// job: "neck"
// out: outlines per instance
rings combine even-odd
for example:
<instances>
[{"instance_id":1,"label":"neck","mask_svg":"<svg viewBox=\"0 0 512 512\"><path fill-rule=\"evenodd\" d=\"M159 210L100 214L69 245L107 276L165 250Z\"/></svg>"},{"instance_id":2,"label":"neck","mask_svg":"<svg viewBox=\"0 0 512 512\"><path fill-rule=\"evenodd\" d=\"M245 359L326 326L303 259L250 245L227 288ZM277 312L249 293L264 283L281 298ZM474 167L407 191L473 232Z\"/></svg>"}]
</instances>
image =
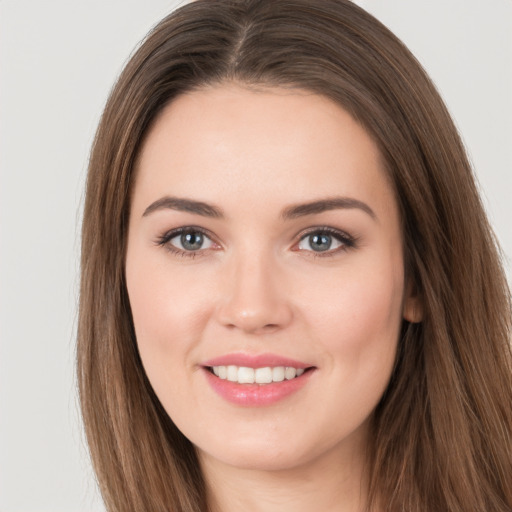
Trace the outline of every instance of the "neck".
<instances>
[{"instance_id":1,"label":"neck","mask_svg":"<svg viewBox=\"0 0 512 512\"><path fill-rule=\"evenodd\" d=\"M211 512L237 512L241 510L248 512L311 512L317 510L324 512L361 512L365 510L367 494L367 483L364 458L361 454L361 450L355 451L332 450L332 451L304 464L291 468L272 470L263 470L258 468L236 467L212 458L206 454L200 453L201 466L206 479L208 499Z\"/></svg>"}]
</instances>

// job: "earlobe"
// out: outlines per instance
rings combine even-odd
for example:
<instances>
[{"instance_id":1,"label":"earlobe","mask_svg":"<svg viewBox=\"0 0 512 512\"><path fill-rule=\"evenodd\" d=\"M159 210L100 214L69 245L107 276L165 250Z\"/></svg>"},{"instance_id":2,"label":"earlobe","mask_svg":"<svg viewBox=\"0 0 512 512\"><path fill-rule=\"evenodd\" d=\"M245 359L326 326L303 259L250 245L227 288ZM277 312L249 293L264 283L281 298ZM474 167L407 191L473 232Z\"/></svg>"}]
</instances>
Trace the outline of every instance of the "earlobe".
<instances>
[{"instance_id":1,"label":"earlobe","mask_svg":"<svg viewBox=\"0 0 512 512\"><path fill-rule=\"evenodd\" d=\"M407 321L413 323L418 323L423 320L424 310L422 301L413 284L409 283L407 286L406 294L404 302L403 311L403 318Z\"/></svg>"},{"instance_id":2,"label":"earlobe","mask_svg":"<svg viewBox=\"0 0 512 512\"><path fill-rule=\"evenodd\" d=\"M419 297L408 297L405 302L403 312L403 318L407 321L413 323L420 323L423 319L423 307L420 301Z\"/></svg>"}]
</instances>

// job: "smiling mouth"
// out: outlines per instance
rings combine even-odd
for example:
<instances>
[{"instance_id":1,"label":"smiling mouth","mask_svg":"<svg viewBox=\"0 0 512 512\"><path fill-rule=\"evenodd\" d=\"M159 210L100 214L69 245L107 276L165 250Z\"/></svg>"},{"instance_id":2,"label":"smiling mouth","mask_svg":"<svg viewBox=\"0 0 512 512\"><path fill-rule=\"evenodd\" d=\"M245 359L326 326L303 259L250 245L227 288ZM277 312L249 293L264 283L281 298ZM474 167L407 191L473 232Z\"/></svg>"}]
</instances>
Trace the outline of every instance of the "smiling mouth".
<instances>
[{"instance_id":1,"label":"smiling mouth","mask_svg":"<svg viewBox=\"0 0 512 512\"><path fill-rule=\"evenodd\" d=\"M229 365L227 366L210 366L205 368L220 379L241 384L262 384L260 385L275 383L292 380L301 376L305 373L313 369L313 367L305 368L298 368L287 366L264 367L254 368L241 366Z\"/></svg>"}]
</instances>

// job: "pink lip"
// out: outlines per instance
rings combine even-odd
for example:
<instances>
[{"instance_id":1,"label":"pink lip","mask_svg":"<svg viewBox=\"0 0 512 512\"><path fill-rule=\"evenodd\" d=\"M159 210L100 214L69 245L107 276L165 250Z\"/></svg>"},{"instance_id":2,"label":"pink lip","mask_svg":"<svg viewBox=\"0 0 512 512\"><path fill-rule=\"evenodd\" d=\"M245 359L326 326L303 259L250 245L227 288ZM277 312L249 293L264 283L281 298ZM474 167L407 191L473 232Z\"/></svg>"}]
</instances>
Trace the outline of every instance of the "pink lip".
<instances>
[{"instance_id":1,"label":"pink lip","mask_svg":"<svg viewBox=\"0 0 512 512\"><path fill-rule=\"evenodd\" d=\"M253 368L287 366L306 369L312 366L292 359L272 354L251 355L239 353L234 353L208 360L202 366L206 380L213 390L225 400L238 406L249 407L268 406L278 402L297 392L307 384L314 371L311 369L300 376L290 380L267 384L241 384L218 378L207 367L233 365Z\"/></svg>"},{"instance_id":2,"label":"pink lip","mask_svg":"<svg viewBox=\"0 0 512 512\"><path fill-rule=\"evenodd\" d=\"M242 353L233 353L211 359L205 362L201 365L205 367L220 366L225 366L232 365L253 368L273 367L284 366L306 369L314 365L305 363L292 359L280 356L275 354L267 353L257 355L253 355Z\"/></svg>"}]
</instances>

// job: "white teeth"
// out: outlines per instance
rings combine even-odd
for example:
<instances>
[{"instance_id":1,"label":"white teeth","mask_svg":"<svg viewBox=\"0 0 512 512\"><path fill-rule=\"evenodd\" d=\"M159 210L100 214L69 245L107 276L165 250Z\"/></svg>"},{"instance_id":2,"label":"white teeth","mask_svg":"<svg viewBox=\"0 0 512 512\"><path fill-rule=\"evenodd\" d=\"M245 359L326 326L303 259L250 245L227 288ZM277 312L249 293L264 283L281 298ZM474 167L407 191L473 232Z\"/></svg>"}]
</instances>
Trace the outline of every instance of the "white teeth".
<instances>
[{"instance_id":1,"label":"white teeth","mask_svg":"<svg viewBox=\"0 0 512 512\"><path fill-rule=\"evenodd\" d=\"M292 367L286 367L285 372L285 379L290 380L296 377L296 369Z\"/></svg>"},{"instance_id":2,"label":"white teeth","mask_svg":"<svg viewBox=\"0 0 512 512\"><path fill-rule=\"evenodd\" d=\"M269 366L264 368L259 368L255 370L255 377L254 379L256 383L261 384L270 383L273 381L272 376L272 370Z\"/></svg>"},{"instance_id":3,"label":"white teeth","mask_svg":"<svg viewBox=\"0 0 512 512\"><path fill-rule=\"evenodd\" d=\"M240 367L233 365L227 366L212 366L213 373L221 379L242 384L250 383L265 384L276 382L280 382L293 379L302 375L305 370L301 368L287 367L282 366L276 367L266 367L258 368Z\"/></svg>"},{"instance_id":4,"label":"white teeth","mask_svg":"<svg viewBox=\"0 0 512 512\"><path fill-rule=\"evenodd\" d=\"M232 365L228 366L227 367L227 380L234 382L238 381L238 369L236 366Z\"/></svg>"},{"instance_id":5,"label":"white teeth","mask_svg":"<svg viewBox=\"0 0 512 512\"><path fill-rule=\"evenodd\" d=\"M285 376L285 368L283 367L276 367L272 369L272 381L276 382L280 382L284 380Z\"/></svg>"},{"instance_id":6,"label":"white teeth","mask_svg":"<svg viewBox=\"0 0 512 512\"><path fill-rule=\"evenodd\" d=\"M238 370L238 382L241 383L254 383L255 381L255 371L253 368L243 367L239 367Z\"/></svg>"},{"instance_id":7,"label":"white teeth","mask_svg":"<svg viewBox=\"0 0 512 512\"><path fill-rule=\"evenodd\" d=\"M218 369L218 377L222 379L226 379L227 377L227 370L226 366L219 366Z\"/></svg>"}]
</instances>

